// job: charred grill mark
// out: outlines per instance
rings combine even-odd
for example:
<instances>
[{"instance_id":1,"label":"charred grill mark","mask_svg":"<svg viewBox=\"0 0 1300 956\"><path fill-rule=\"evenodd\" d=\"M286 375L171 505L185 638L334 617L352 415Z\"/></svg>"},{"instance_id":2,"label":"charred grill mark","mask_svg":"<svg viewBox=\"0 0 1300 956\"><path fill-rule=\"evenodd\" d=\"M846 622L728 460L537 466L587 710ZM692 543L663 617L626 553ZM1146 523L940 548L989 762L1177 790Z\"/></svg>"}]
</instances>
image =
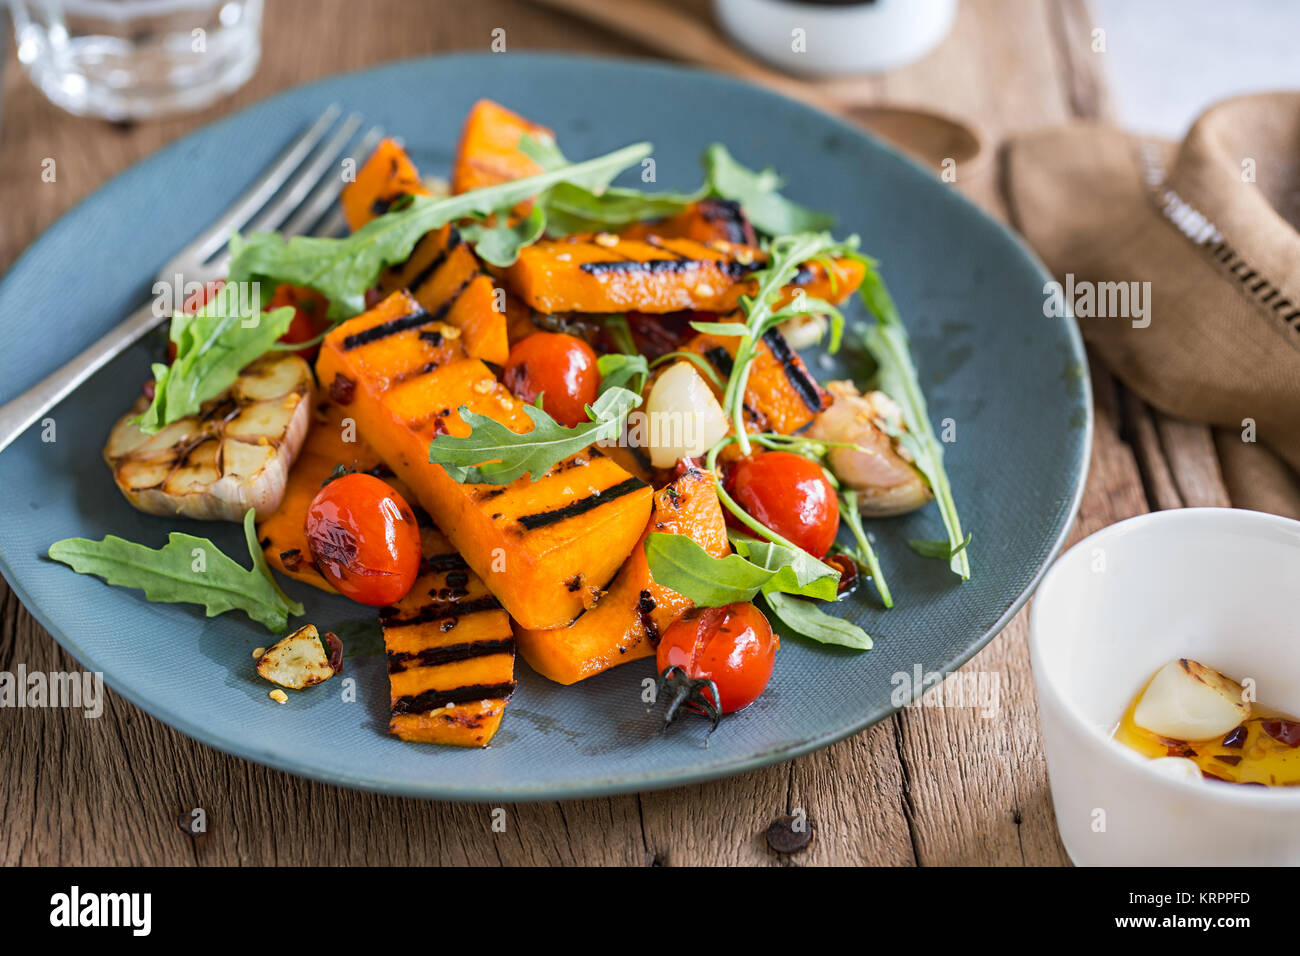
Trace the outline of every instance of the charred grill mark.
<instances>
[{"instance_id":1,"label":"charred grill mark","mask_svg":"<svg viewBox=\"0 0 1300 956\"><path fill-rule=\"evenodd\" d=\"M396 715L424 713L450 705L474 702L482 700L508 700L516 688L516 682L511 681L492 685L477 684L444 690L432 689L417 695L400 697L392 703L392 713Z\"/></svg>"},{"instance_id":2,"label":"charred grill mark","mask_svg":"<svg viewBox=\"0 0 1300 956\"><path fill-rule=\"evenodd\" d=\"M294 548L281 552L279 556L282 566L288 571L298 571L302 564L303 558L301 550L297 548Z\"/></svg>"},{"instance_id":3,"label":"charred grill mark","mask_svg":"<svg viewBox=\"0 0 1300 956\"><path fill-rule=\"evenodd\" d=\"M459 300L469 285L483 273L479 271L474 271L456 290L449 299L437 308L431 317L433 321L442 321Z\"/></svg>"},{"instance_id":4,"label":"charred grill mark","mask_svg":"<svg viewBox=\"0 0 1300 956\"><path fill-rule=\"evenodd\" d=\"M657 647L660 639L659 631L651 615L658 605L649 589L640 591L637 609L638 615L651 646Z\"/></svg>"},{"instance_id":5,"label":"charred grill mark","mask_svg":"<svg viewBox=\"0 0 1300 956\"><path fill-rule=\"evenodd\" d=\"M699 202L699 210L703 219L710 224L721 224L725 231L727 240L739 244L750 244L753 238L748 223L738 202L725 199L708 199Z\"/></svg>"},{"instance_id":6,"label":"charred grill mark","mask_svg":"<svg viewBox=\"0 0 1300 956\"><path fill-rule=\"evenodd\" d=\"M731 354L722 346L714 346L705 351L704 356L724 377L729 378L733 372L734 364Z\"/></svg>"},{"instance_id":7,"label":"charred grill mark","mask_svg":"<svg viewBox=\"0 0 1300 956\"><path fill-rule=\"evenodd\" d=\"M763 340L782 364L788 381L804 403L812 412L819 412L822 408L822 395L819 387L778 329L772 327L763 336Z\"/></svg>"},{"instance_id":8,"label":"charred grill mark","mask_svg":"<svg viewBox=\"0 0 1300 956\"><path fill-rule=\"evenodd\" d=\"M638 445L632 445L628 444L628 449L639 465L646 471L650 471L652 463L649 455L645 448Z\"/></svg>"},{"instance_id":9,"label":"charred grill mark","mask_svg":"<svg viewBox=\"0 0 1300 956\"><path fill-rule=\"evenodd\" d=\"M458 231L453 226L450 230L446 244L434 259L407 282L405 286L415 294L438 270L445 262L449 255L461 244L461 237ZM436 235L435 232L428 235Z\"/></svg>"},{"instance_id":10,"label":"charred grill mark","mask_svg":"<svg viewBox=\"0 0 1300 956\"><path fill-rule=\"evenodd\" d=\"M392 379L393 384L401 384L424 375L429 374L441 367L442 363L435 361L431 361L406 370L402 372Z\"/></svg>"},{"instance_id":11,"label":"charred grill mark","mask_svg":"<svg viewBox=\"0 0 1300 956\"><path fill-rule=\"evenodd\" d=\"M714 260L699 260L681 258L675 259L621 260L582 263L579 268L587 274L598 277L605 274L644 272L652 275L667 274L681 274L699 269L710 265L717 266L718 262Z\"/></svg>"},{"instance_id":12,"label":"charred grill mark","mask_svg":"<svg viewBox=\"0 0 1300 956\"><path fill-rule=\"evenodd\" d=\"M317 525L309 540L310 548L318 561L336 562L343 565L350 565L355 561L358 551L358 540L351 530L334 521L324 520Z\"/></svg>"},{"instance_id":13,"label":"charred grill mark","mask_svg":"<svg viewBox=\"0 0 1300 956\"><path fill-rule=\"evenodd\" d=\"M370 210L373 216L377 217L386 214L394 205L411 195L407 192L399 192L391 195L380 197L374 200L371 205Z\"/></svg>"},{"instance_id":14,"label":"charred grill mark","mask_svg":"<svg viewBox=\"0 0 1300 956\"><path fill-rule=\"evenodd\" d=\"M465 661L480 657L503 653L513 653L515 644L513 637L464 643L434 648L426 648L416 652L388 652L387 657L388 674L398 673L414 667L429 667Z\"/></svg>"},{"instance_id":15,"label":"charred grill mark","mask_svg":"<svg viewBox=\"0 0 1300 956\"><path fill-rule=\"evenodd\" d=\"M519 517L518 522L524 529L529 531L584 514L608 502L646 487L647 483L636 477L630 477L622 482L556 509Z\"/></svg>"},{"instance_id":16,"label":"charred grill mark","mask_svg":"<svg viewBox=\"0 0 1300 956\"><path fill-rule=\"evenodd\" d=\"M445 618L461 619L472 614L501 609L501 605L494 596L489 595L470 601L436 601L425 605L409 617L401 617L399 609L392 606L380 609L380 622L382 627L391 628L411 626L427 623Z\"/></svg>"},{"instance_id":17,"label":"charred grill mark","mask_svg":"<svg viewBox=\"0 0 1300 956\"><path fill-rule=\"evenodd\" d=\"M765 267L766 262L753 261L748 263L743 263L735 259L716 260L716 264L726 276L736 282L746 278L752 273Z\"/></svg>"},{"instance_id":18,"label":"charred grill mark","mask_svg":"<svg viewBox=\"0 0 1300 956\"><path fill-rule=\"evenodd\" d=\"M430 319L429 314L423 309L419 309L414 313L381 323L361 331L345 337L342 343L344 350L351 350L428 323Z\"/></svg>"},{"instance_id":19,"label":"charred grill mark","mask_svg":"<svg viewBox=\"0 0 1300 956\"><path fill-rule=\"evenodd\" d=\"M429 556L421 559L419 572L421 576L432 573L444 573L458 571L464 571L468 569L467 563L459 553L452 552L445 554Z\"/></svg>"},{"instance_id":20,"label":"charred grill mark","mask_svg":"<svg viewBox=\"0 0 1300 956\"><path fill-rule=\"evenodd\" d=\"M439 330L421 330L418 334L419 339L428 343L435 347L441 346L444 338L443 333Z\"/></svg>"}]
</instances>

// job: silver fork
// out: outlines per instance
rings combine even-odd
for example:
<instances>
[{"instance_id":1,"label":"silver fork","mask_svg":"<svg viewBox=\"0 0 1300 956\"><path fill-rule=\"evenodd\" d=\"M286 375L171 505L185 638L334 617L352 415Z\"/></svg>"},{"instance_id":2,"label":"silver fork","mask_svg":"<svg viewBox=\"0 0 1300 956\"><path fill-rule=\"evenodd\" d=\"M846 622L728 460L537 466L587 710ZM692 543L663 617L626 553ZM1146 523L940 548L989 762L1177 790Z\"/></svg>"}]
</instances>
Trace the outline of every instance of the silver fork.
<instances>
[{"instance_id":1,"label":"silver fork","mask_svg":"<svg viewBox=\"0 0 1300 956\"><path fill-rule=\"evenodd\" d=\"M340 107L332 104L302 135L293 141L247 190L202 233L161 268L155 280L168 286L178 277L205 285L224 276L229 261L228 240L231 232L280 230L287 235L333 235L342 228L341 212L330 211L344 184L335 164L348 156L360 160L384 134L379 127L371 127L358 141L355 137L362 124L361 115L353 113L339 123ZM0 407L0 451L102 367L170 316L151 299L91 346L18 397Z\"/></svg>"}]
</instances>

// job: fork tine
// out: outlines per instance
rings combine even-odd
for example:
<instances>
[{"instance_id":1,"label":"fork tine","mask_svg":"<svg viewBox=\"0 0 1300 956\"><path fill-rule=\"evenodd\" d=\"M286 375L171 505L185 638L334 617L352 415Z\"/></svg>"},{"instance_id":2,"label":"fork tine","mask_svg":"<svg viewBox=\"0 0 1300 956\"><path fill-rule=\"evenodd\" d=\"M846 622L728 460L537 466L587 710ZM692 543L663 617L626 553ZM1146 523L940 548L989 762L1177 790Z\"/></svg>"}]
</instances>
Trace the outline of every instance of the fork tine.
<instances>
[{"instance_id":1,"label":"fork tine","mask_svg":"<svg viewBox=\"0 0 1300 956\"><path fill-rule=\"evenodd\" d=\"M337 237L347 232L345 220L341 209L336 209L313 230L313 235L325 237Z\"/></svg>"},{"instance_id":2,"label":"fork tine","mask_svg":"<svg viewBox=\"0 0 1300 956\"><path fill-rule=\"evenodd\" d=\"M278 229L289 215L295 211L322 180L338 178L330 174L336 161L342 154L360 126L363 118L355 113L348 116L338 129L306 164L302 166L282 190L264 209L247 224L246 231L251 232L263 232Z\"/></svg>"},{"instance_id":3,"label":"fork tine","mask_svg":"<svg viewBox=\"0 0 1300 956\"><path fill-rule=\"evenodd\" d=\"M341 176L330 176L324 178L308 198L285 223L281 230L287 235L300 235L306 233L329 209L341 192L345 184ZM368 155L383 136L382 128L375 126L368 130L348 156L357 161ZM334 233L315 230L316 235L331 235Z\"/></svg>"},{"instance_id":4,"label":"fork tine","mask_svg":"<svg viewBox=\"0 0 1300 956\"><path fill-rule=\"evenodd\" d=\"M331 104L307 130L287 147L272 165L220 216L208 228L190 247L199 262L204 262L225 245L231 232L238 230L276 193L292 173L319 142L334 123L341 111L337 104Z\"/></svg>"}]
</instances>

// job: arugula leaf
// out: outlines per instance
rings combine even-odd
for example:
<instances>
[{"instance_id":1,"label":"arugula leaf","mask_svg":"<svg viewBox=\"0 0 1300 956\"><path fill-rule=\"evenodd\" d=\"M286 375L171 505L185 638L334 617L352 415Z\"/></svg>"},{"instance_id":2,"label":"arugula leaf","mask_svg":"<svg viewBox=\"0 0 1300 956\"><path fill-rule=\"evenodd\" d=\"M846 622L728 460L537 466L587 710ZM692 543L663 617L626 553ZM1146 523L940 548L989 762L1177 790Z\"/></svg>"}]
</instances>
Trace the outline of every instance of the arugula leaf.
<instances>
[{"instance_id":1,"label":"arugula leaf","mask_svg":"<svg viewBox=\"0 0 1300 956\"><path fill-rule=\"evenodd\" d=\"M637 143L596 158L560 166L532 176L448 197L414 196L409 203L379 216L348 237L338 239L321 237L297 236L287 240L274 233L257 233L246 238L232 237L231 279L263 278L311 287L329 299L331 319L347 318L364 310L364 295L385 267L405 260L423 234L461 218L486 218L493 215L504 221L512 207L565 181L590 189L603 189L618 173L651 153L650 143ZM498 250L503 246L499 235L492 240Z\"/></svg>"},{"instance_id":2,"label":"arugula leaf","mask_svg":"<svg viewBox=\"0 0 1300 956\"><path fill-rule=\"evenodd\" d=\"M761 567L772 572L772 576L762 589L764 593L780 592L832 601L836 601L840 575L836 570L802 549L789 547L736 532L729 532L729 538L736 552Z\"/></svg>"},{"instance_id":3,"label":"arugula leaf","mask_svg":"<svg viewBox=\"0 0 1300 956\"><path fill-rule=\"evenodd\" d=\"M793 314L789 311L774 313L771 306L781 289L792 281L803 263L821 256L856 254L857 236L838 242L828 233L799 233L780 237L772 241L768 263L749 277L757 285L753 297L742 297L741 303L745 316L744 324L731 324L742 330L722 403L723 411L732 421L733 431L742 454L747 456L751 451L744 415L744 397L751 366L756 353L757 344L765 332ZM716 328L713 324L699 323L712 331ZM714 334L736 334L732 331Z\"/></svg>"},{"instance_id":4,"label":"arugula leaf","mask_svg":"<svg viewBox=\"0 0 1300 956\"><path fill-rule=\"evenodd\" d=\"M51 544L48 557L66 564L79 573L97 575L111 585L142 589L150 602L189 603L204 606L208 618L232 610L240 610L275 633L287 629L289 615L303 615L304 607L288 598L272 578L256 538L253 510L247 511L243 526L254 568L246 569L222 552L210 540L172 531L165 547L155 550L109 534L101 542L82 538L68 538Z\"/></svg>"},{"instance_id":5,"label":"arugula leaf","mask_svg":"<svg viewBox=\"0 0 1300 956\"><path fill-rule=\"evenodd\" d=\"M536 163L545 171L550 171L561 167L569 163L553 136L534 136L529 133L523 133L518 143L518 149Z\"/></svg>"},{"instance_id":6,"label":"arugula leaf","mask_svg":"<svg viewBox=\"0 0 1300 956\"><path fill-rule=\"evenodd\" d=\"M464 483L508 484L528 473L535 482L554 465L598 441L617 439L622 431L628 414L641 403L640 396L626 389L616 387L603 392L587 410L590 421L570 428L562 426L537 406L525 405L522 409L534 424L533 431L520 434L492 419L461 406L458 413L471 428L470 436L440 435L430 443L429 461L443 466L451 478Z\"/></svg>"},{"instance_id":7,"label":"arugula leaf","mask_svg":"<svg viewBox=\"0 0 1300 956\"><path fill-rule=\"evenodd\" d=\"M645 356L639 354L607 353L598 357L597 367L601 377L599 395L613 388L625 388L638 395L643 391L651 367Z\"/></svg>"},{"instance_id":8,"label":"arugula leaf","mask_svg":"<svg viewBox=\"0 0 1300 956\"><path fill-rule=\"evenodd\" d=\"M826 613L812 601L774 592L760 595L772 617L792 635L804 637L826 644L835 645L866 651L873 647L873 640L867 632L853 623Z\"/></svg>"},{"instance_id":9,"label":"arugula leaf","mask_svg":"<svg viewBox=\"0 0 1300 956\"><path fill-rule=\"evenodd\" d=\"M824 573L798 558L799 552L770 543L747 539L752 548L736 542L736 552L719 559L710 554L697 542L686 535L656 532L647 535L644 549L648 564L655 581L682 594L699 606L710 607L750 600L758 593L779 592L835 600L839 576L836 571L808 556Z\"/></svg>"},{"instance_id":10,"label":"arugula leaf","mask_svg":"<svg viewBox=\"0 0 1300 956\"><path fill-rule=\"evenodd\" d=\"M690 203L704 197L706 186L691 194L673 193L652 194L624 188L603 188L607 185L586 186L573 182L559 183L538 197L537 205L543 209L546 220L546 233L553 237L562 237L576 233L614 230L635 222L668 217L679 213ZM523 134L518 145L520 150L545 170L557 169L569 162L554 141Z\"/></svg>"},{"instance_id":11,"label":"arugula leaf","mask_svg":"<svg viewBox=\"0 0 1300 956\"><path fill-rule=\"evenodd\" d=\"M908 335L885 284L876 271L874 262L865 256L857 255L867 268L860 292L863 301L877 320L864 334L864 344L877 364L876 375L877 385L899 405L907 429L892 436L907 450L934 493L948 534L949 551L947 557L951 570L964 580L969 579L971 571L966 544L952 491L943 463L943 447L933 432L924 395L911 357Z\"/></svg>"},{"instance_id":12,"label":"arugula leaf","mask_svg":"<svg viewBox=\"0 0 1300 956\"><path fill-rule=\"evenodd\" d=\"M841 520L848 525L855 539L856 545L855 559L861 564L867 567L883 604L886 609L892 608L894 603L877 556L864 528L858 502L857 492L850 489L841 489L839 495Z\"/></svg>"},{"instance_id":13,"label":"arugula leaf","mask_svg":"<svg viewBox=\"0 0 1300 956\"><path fill-rule=\"evenodd\" d=\"M195 314L175 313L171 319L170 338L176 346L176 360L170 365L156 363L152 366L155 382L155 395L150 405L135 421L143 432L153 434L168 424L198 412L202 403L220 394L232 385L243 368L269 350L290 325L295 311L289 306L266 313L261 311L260 295L250 295L252 288L228 282Z\"/></svg>"},{"instance_id":14,"label":"arugula leaf","mask_svg":"<svg viewBox=\"0 0 1300 956\"><path fill-rule=\"evenodd\" d=\"M514 263L518 257L520 249L537 241L547 229L546 217L540 205L534 205L528 216L512 221L507 215L498 215L494 224L473 223L460 227L459 231L463 239L473 245L478 255L490 264L505 267Z\"/></svg>"},{"instance_id":15,"label":"arugula leaf","mask_svg":"<svg viewBox=\"0 0 1300 956\"><path fill-rule=\"evenodd\" d=\"M782 179L770 168L757 173L736 161L722 144L715 143L708 148L703 158L707 184L710 194L739 202L751 223L758 231L774 236L805 232L816 232L828 229L834 224L834 216L808 209L782 197L777 190L782 186Z\"/></svg>"},{"instance_id":16,"label":"arugula leaf","mask_svg":"<svg viewBox=\"0 0 1300 956\"><path fill-rule=\"evenodd\" d=\"M909 539L908 544L914 551L924 557L937 558L949 560L968 546L972 536L968 534L962 543L955 550L948 540L914 539Z\"/></svg>"},{"instance_id":17,"label":"arugula leaf","mask_svg":"<svg viewBox=\"0 0 1300 956\"><path fill-rule=\"evenodd\" d=\"M566 182L551 189L541 198L548 220L547 233L555 238L579 233L616 230L632 223L669 217L681 212L692 202L702 198L703 194L657 193L643 193L636 190L612 187L597 193Z\"/></svg>"},{"instance_id":18,"label":"arugula leaf","mask_svg":"<svg viewBox=\"0 0 1300 956\"><path fill-rule=\"evenodd\" d=\"M688 535L654 532L646 536L644 551L651 574L656 582L681 594L700 607L716 607L740 601L750 601L772 577L773 573L734 553L721 558L714 557Z\"/></svg>"}]
</instances>

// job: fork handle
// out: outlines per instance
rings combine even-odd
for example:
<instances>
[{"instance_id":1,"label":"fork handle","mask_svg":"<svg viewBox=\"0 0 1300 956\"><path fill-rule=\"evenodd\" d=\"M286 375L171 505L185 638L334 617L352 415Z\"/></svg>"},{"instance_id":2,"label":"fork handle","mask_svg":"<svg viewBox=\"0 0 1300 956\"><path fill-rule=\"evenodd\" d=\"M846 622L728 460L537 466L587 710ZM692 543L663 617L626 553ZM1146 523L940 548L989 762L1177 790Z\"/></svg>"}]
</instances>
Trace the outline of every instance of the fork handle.
<instances>
[{"instance_id":1,"label":"fork handle","mask_svg":"<svg viewBox=\"0 0 1300 956\"><path fill-rule=\"evenodd\" d=\"M6 448L29 427L103 366L124 351L164 320L155 314L155 302L151 300L81 353L21 395L0 407L0 452Z\"/></svg>"}]
</instances>

